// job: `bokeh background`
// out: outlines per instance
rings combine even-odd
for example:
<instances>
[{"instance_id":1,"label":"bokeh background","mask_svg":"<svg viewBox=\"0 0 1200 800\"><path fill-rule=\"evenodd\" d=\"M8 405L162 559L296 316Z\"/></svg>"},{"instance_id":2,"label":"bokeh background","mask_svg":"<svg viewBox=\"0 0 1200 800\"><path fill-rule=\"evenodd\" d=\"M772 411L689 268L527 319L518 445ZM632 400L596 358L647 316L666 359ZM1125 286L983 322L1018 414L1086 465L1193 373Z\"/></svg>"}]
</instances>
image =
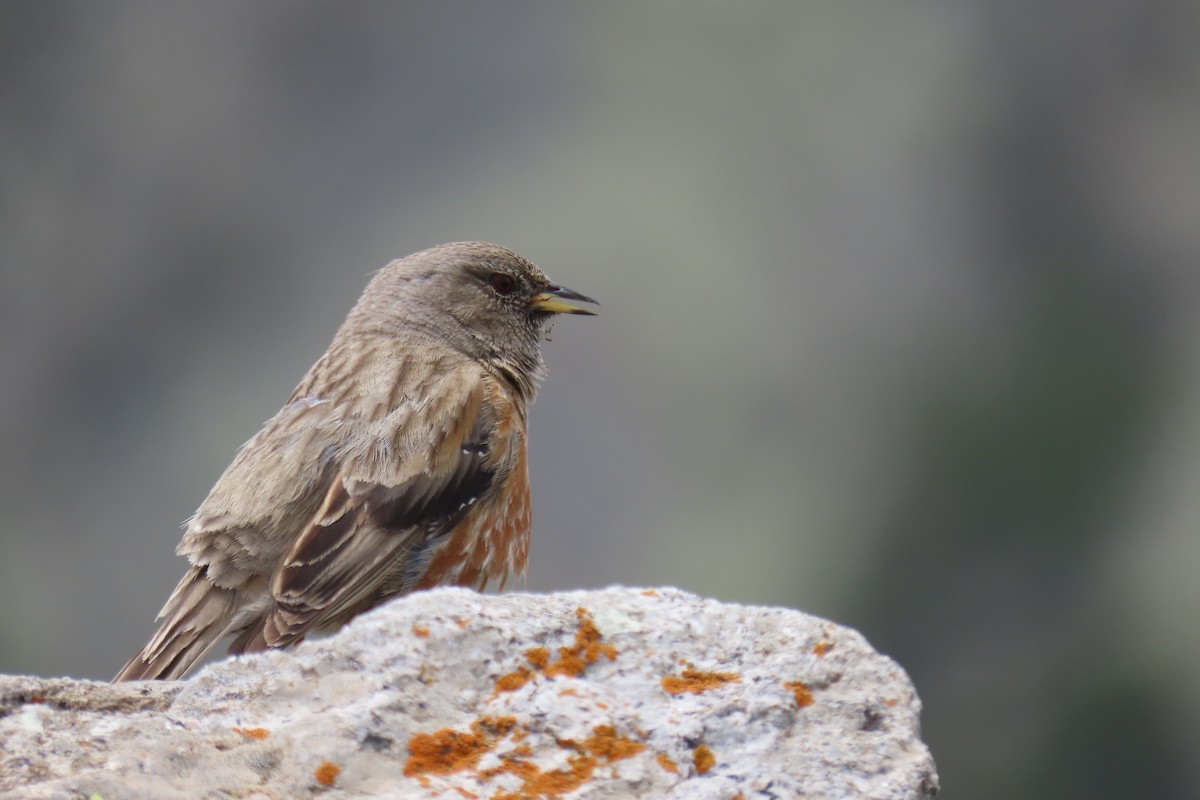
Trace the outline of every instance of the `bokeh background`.
<instances>
[{"instance_id":1,"label":"bokeh background","mask_svg":"<svg viewBox=\"0 0 1200 800\"><path fill-rule=\"evenodd\" d=\"M1086 3L518 2L30 2L0 7L0 671L108 678L143 641L183 565L173 554L180 528L243 441L271 416L327 342L373 270L391 259L445 240L487 239L513 246L565 284L603 300L602 317L563 320L546 349L551 373L531 417L535 523L529 590L669 584L731 601L798 607L856 627L908 669L925 703L924 726L948 797L1200 797L1200 621L1200 7L1192 0L1098 0Z\"/></svg>"}]
</instances>

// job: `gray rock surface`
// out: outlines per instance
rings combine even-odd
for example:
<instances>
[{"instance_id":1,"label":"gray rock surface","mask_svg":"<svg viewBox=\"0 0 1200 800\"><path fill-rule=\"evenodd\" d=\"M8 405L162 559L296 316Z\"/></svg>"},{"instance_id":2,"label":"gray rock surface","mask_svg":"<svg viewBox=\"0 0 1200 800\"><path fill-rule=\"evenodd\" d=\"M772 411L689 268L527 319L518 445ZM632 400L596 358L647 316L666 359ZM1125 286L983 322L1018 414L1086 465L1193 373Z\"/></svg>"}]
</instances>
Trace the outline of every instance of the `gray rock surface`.
<instances>
[{"instance_id":1,"label":"gray rock surface","mask_svg":"<svg viewBox=\"0 0 1200 800\"><path fill-rule=\"evenodd\" d=\"M356 620L336 636L294 649L216 663L186 682L111 685L63 679L0 677L0 798L256 798L359 797L483 799L573 798L922 798L936 793L935 765L919 736L919 700L901 667L877 653L854 631L793 610L726 605L671 589L616 589L562 594L483 596L459 589L440 589L400 599Z\"/></svg>"}]
</instances>

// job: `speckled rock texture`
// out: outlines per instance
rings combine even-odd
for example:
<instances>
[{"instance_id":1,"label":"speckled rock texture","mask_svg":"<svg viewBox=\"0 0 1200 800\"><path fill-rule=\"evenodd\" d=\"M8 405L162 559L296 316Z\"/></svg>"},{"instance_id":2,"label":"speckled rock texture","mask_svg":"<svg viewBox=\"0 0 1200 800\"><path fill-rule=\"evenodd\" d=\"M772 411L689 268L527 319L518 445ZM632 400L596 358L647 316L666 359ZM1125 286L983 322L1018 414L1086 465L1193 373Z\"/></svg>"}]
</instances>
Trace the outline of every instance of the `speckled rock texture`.
<instances>
[{"instance_id":1,"label":"speckled rock texture","mask_svg":"<svg viewBox=\"0 0 1200 800\"><path fill-rule=\"evenodd\" d=\"M904 671L851 630L796 611L725 604L670 589L616 589L562 594L485 596L447 588L400 599L354 621L338 635L294 649L216 663L186 682L110 685L63 679L0 677L0 797L7 798L417 798L516 800L535 798L677 798L681 800L784 798L923 798L937 793L935 766L919 735L919 701Z\"/></svg>"}]
</instances>

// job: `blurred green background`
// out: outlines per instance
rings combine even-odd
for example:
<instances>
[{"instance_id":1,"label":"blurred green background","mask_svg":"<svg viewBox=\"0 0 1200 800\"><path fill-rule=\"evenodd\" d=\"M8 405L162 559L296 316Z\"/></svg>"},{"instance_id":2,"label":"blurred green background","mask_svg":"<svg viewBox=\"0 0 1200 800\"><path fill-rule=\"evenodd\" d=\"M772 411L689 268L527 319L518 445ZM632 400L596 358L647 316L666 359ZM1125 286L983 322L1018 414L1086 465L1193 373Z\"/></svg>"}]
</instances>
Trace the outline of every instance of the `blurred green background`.
<instances>
[{"instance_id":1,"label":"blurred green background","mask_svg":"<svg viewBox=\"0 0 1200 800\"><path fill-rule=\"evenodd\" d=\"M1200 635L1200 6L1192 0L1102 0L1086 3L514 2L4 2L0 47L0 671L108 678L143 641L184 564L173 555L180 527L244 440L282 403L379 265L444 240L489 239L517 248L557 280L604 302L600 318L564 320L546 349L551 373L531 417L535 528L528 589L669 584L731 601L794 606L858 628L909 671L925 703L924 728L948 797L1199 797Z\"/></svg>"}]
</instances>

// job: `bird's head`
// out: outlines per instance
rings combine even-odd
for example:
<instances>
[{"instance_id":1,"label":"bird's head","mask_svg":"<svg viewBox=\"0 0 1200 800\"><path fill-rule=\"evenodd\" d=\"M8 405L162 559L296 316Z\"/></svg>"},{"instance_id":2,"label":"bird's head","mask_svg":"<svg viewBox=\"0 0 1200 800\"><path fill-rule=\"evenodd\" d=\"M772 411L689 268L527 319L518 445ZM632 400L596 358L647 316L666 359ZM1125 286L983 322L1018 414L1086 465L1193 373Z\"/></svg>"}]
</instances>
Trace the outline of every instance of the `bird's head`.
<instances>
[{"instance_id":1,"label":"bird's head","mask_svg":"<svg viewBox=\"0 0 1200 800\"><path fill-rule=\"evenodd\" d=\"M593 315L597 313L582 304L597 304L593 299L553 283L541 270L515 252L491 243L463 242L438 246L390 263L374 277L351 316L360 330L364 324L401 335L429 335L439 338L464 354L513 372L531 384L542 376L540 346L553 320L561 314Z\"/></svg>"}]
</instances>

